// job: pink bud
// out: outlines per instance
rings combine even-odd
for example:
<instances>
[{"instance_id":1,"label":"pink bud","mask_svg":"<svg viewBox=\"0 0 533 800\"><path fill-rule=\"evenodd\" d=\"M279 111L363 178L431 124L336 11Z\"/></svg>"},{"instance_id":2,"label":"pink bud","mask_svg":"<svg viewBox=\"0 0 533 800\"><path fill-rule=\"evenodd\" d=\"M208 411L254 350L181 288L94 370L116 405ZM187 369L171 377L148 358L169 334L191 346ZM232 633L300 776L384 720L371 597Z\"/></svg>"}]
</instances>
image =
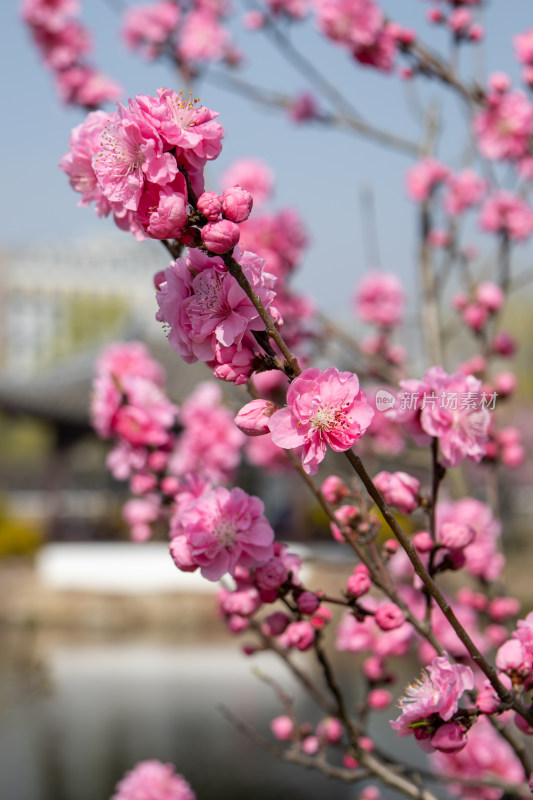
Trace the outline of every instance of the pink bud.
<instances>
[{"instance_id":1,"label":"pink bud","mask_svg":"<svg viewBox=\"0 0 533 800\"><path fill-rule=\"evenodd\" d=\"M289 624L284 632L280 637L280 642L283 647L288 648L296 648L301 651L308 650L313 644L315 637L315 631L311 623L304 621L294 622Z\"/></svg>"},{"instance_id":2,"label":"pink bud","mask_svg":"<svg viewBox=\"0 0 533 800\"><path fill-rule=\"evenodd\" d=\"M489 602L488 612L491 618L497 622L504 622L513 617L516 616L520 608L520 603L515 597L498 597Z\"/></svg>"},{"instance_id":3,"label":"pink bud","mask_svg":"<svg viewBox=\"0 0 533 800\"><path fill-rule=\"evenodd\" d=\"M347 581L347 591L353 596L357 598L362 596L370 590L372 583L369 575L362 572L356 572L349 577Z\"/></svg>"},{"instance_id":4,"label":"pink bud","mask_svg":"<svg viewBox=\"0 0 533 800\"><path fill-rule=\"evenodd\" d=\"M529 672L531 665L530 661L522 644L518 639L510 639L499 648L496 655L496 666L503 672L510 674L515 673L524 676Z\"/></svg>"},{"instance_id":5,"label":"pink bud","mask_svg":"<svg viewBox=\"0 0 533 800\"><path fill-rule=\"evenodd\" d=\"M369 693L367 702L370 708L377 711L383 710L391 704L393 698L390 692L383 688L376 688Z\"/></svg>"},{"instance_id":6,"label":"pink bud","mask_svg":"<svg viewBox=\"0 0 533 800\"><path fill-rule=\"evenodd\" d=\"M308 755L313 755L317 753L319 749L319 739L315 736L308 736L302 741L301 746L302 751Z\"/></svg>"},{"instance_id":7,"label":"pink bud","mask_svg":"<svg viewBox=\"0 0 533 800\"><path fill-rule=\"evenodd\" d=\"M368 679L373 682L376 682L382 679L384 675L384 668L382 659L378 656L370 656L363 662L363 670Z\"/></svg>"},{"instance_id":8,"label":"pink bud","mask_svg":"<svg viewBox=\"0 0 533 800\"><path fill-rule=\"evenodd\" d=\"M133 494L139 495L146 494L154 489L157 482L155 476L150 473L138 473L133 475L130 481L130 488Z\"/></svg>"},{"instance_id":9,"label":"pink bud","mask_svg":"<svg viewBox=\"0 0 533 800\"><path fill-rule=\"evenodd\" d=\"M491 686L488 686L481 690L480 690L476 699L476 706L483 714L491 714L496 712L501 703L500 698L495 693Z\"/></svg>"},{"instance_id":10,"label":"pink bud","mask_svg":"<svg viewBox=\"0 0 533 800\"><path fill-rule=\"evenodd\" d=\"M527 735L533 734L533 728L529 724L523 717L516 713L515 713L514 717L514 721L517 728L523 733Z\"/></svg>"},{"instance_id":11,"label":"pink bud","mask_svg":"<svg viewBox=\"0 0 533 800\"><path fill-rule=\"evenodd\" d=\"M507 396L511 394L515 391L517 384L517 378L511 371L506 371L498 374L494 380L494 387L497 393L502 396Z\"/></svg>"},{"instance_id":12,"label":"pink bud","mask_svg":"<svg viewBox=\"0 0 533 800\"><path fill-rule=\"evenodd\" d=\"M236 185L225 190L222 199L222 210L226 218L235 223L239 223L245 221L249 216L252 210L253 200L252 194L248 191L240 186Z\"/></svg>"},{"instance_id":13,"label":"pink bud","mask_svg":"<svg viewBox=\"0 0 533 800\"><path fill-rule=\"evenodd\" d=\"M322 493L327 502L336 505L349 495L349 490L343 481L338 476L330 475L323 481L321 488Z\"/></svg>"},{"instance_id":14,"label":"pink bud","mask_svg":"<svg viewBox=\"0 0 533 800\"><path fill-rule=\"evenodd\" d=\"M405 620L404 614L396 604L391 602L378 607L375 613L375 619L376 623L381 630L388 631L397 628L403 624Z\"/></svg>"},{"instance_id":15,"label":"pink bud","mask_svg":"<svg viewBox=\"0 0 533 800\"><path fill-rule=\"evenodd\" d=\"M329 608L323 605L321 605L316 611L310 621L312 626L316 629L321 629L330 622L333 616Z\"/></svg>"},{"instance_id":16,"label":"pink bud","mask_svg":"<svg viewBox=\"0 0 533 800\"><path fill-rule=\"evenodd\" d=\"M449 522L442 525L439 532L439 538L441 543L446 547L455 550L463 548L472 543L476 534L474 529L468 525L460 523Z\"/></svg>"},{"instance_id":17,"label":"pink bud","mask_svg":"<svg viewBox=\"0 0 533 800\"><path fill-rule=\"evenodd\" d=\"M432 538L430 533L426 531L422 531L414 535L412 539L412 543L419 552L424 553L430 552L434 546L434 542Z\"/></svg>"},{"instance_id":18,"label":"pink bud","mask_svg":"<svg viewBox=\"0 0 533 800\"><path fill-rule=\"evenodd\" d=\"M495 312L499 310L504 303L505 297L503 290L496 284L489 282L482 282L477 288L475 292L476 298L478 302L487 308L490 312Z\"/></svg>"},{"instance_id":19,"label":"pink bud","mask_svg":"<svg viewBox=\"0 0 533 800\"><path fill-rule=\"evenodd\" d=\"M228 617L227 621L227 625L230 632L236 634L240 633L244 630L249 627L249 621L244 617L237 614L233 614Z\"/></svg>"},{"instance_id":20,"label":"pink bud","mask_svg":"<svg viewBox=\"0 0 533 800\"><path fill-rule=\"evenodd\" d=\"M473 19L472 13L468 10L463 8L456 8L450 15L448 19L448 27L457 35L464 34L468 26L472 23Z\"/></svg>"},{"instance_id":21,"label":"pink bud","mask_svg":"<svg viewBox=\"0 0 533 800\"><path fill-rule=\"evenodd\" d=\"M447 722L439 727L431 738L431 745L436 749L445 753L456 753L462 750L467 745L467 737L462 726L454 722Z\"/></svg>"},{"instance_id":22,"label":"pink bud","mask_svg":"<svg viewBox=\"0 0 533 800\"><path fill-rule=\"evenodd\" d=\"M374 482L388 504L393 505L401 512L406 514L411 512L418 507L418 494L420 487L420 483L417 479L405 472L399 472L391 473L383 471L375 475Z\"/></svg>"},{"instance_id":23,"label":"pink bud","mask_svg":"<svg viewBox=\"0 0 533 800\"><path fill-rule=\"evenodd\" d=\"M495 72L490 75L488 80L488 84L491 89L497 92L502 93L506 92L511 86L511 81L510 77L506 74L502 72Z\"/></svg>"},{"instance_id":24,"label":"pink bud","mask_svg":"<svg viewBox=\"0 0 533 800\"><path fill-rule=\"evenodd\" d=\"M337 718L333 717L329 717L319 722L316 728L316 735L330 743L335 743L341 740L344 732L343 726Z\"/></svg>"},{"instance_id":25,"label":"pink bud","mask_svg":"<svg viewBox=\"0 0 533 800\"><path fill-rule=\"evenodd\" d=\"M399 543L394 539L387 539L384 543L383 547L384 551L388 555L394 555L398 551L399 547Z\"/></svg>"},{"instance_id":26,"label":"pink bud","mask_svg":"<svg viewBox=\"0 0 533 800\"><path fill-rule=\"evenodd\" d=\"M509 333L501 331L495 335L491 343L491 352L504 357L509 357L514 355L517 349L517 342Z\"/></svg>"},{"instance_id":27,"label":"pink bud","mask_svg":"<svg viewBox=\"0 0 533 800\"><path fill-rule=\"evenodd\" d=\"M269 401L261 399L256 399L243 406L235 417L235 423L247 436L259 436L269 433L269 427L268 420L277 409L276 405Z\"/></svg>"},{"instance_id":28,"label":"pink bud","mask_svg":"<svg viewBox=\"0 0 533 800\"><path fill-rule=\"evenodd\" d=\"M265 564L257 569L255 573L255 580L257 585L260 589L271 590L276 590L288 579L288 572L281 559L274 556Z\"/></svg>"},{"instance_id":29,"label":"pink bud","mask_svg":"<svg viewBox=\"0 0 533 800\"><path fill-rule=\"evenodd\" d=\"M285 715L281 715L273 719L270 724L270 728L274 736L281 741L286 741L291 739L294 729L294 724L291 718Z\"/></svg>"},{"instance_id":30,"label":"pink bud","mask_svg":"<svg viewBox=\"0 0 533 800\"><path fill-rule=\"evenodd\" d=\"M308 591L303 591L298 597L296 602L299 610L304 614L312 615L317 610L320 605L320 601L315 593Z\"/></svg>"},{"instance_id":31,"label":"pink bud","mask_svg":"<svg viewBox=\"0 0 533 800\"><path fill-rule=\"evenodd\" d=\"M282 612L275 612L266 617L261 627L263 633L268 636L278 636L285 631L286 628L290 621L290 618Z\"/></svg>"},{"instance_id":32,"label":"pink bud","mask_svg":"<svg viewBox=\"0 0 533 800\"><path fill-rule=\"evenodd\" d=\"M240 229L235 223L228 220L222 220L217 222L210 222L202 228L201 235L202 240L207 249L214 253L219 254L225 253L232 249L238 242L240 237Z\"/></svg>"},{"instance_id":33,"label":"pink bud","mask_svg":"<svg viewBox=\"0 0 533 800\"><path fill-rule=\"evenodd\" d=\"M199 197L197 205L198 209L208 220L212 222L216 221L220 218L222 210L222 198L215 192L209 191L204 193Z\"/></svg>"},{"instance_id":34,"label":"pink bud","mask_svg":"<svg viewBox=\"0 0 533 800\"><path fill-rule=\"evenodd\" d=\"M492 646L496 648L503 644L508 637L508 632L505 626L498 624L493 623L486 626L485 630L485 634Z\"/></svg>"},{"instance_id":35,"label":"pink bud","mask_svg":"<svg viewBox=\"0 0 533 800\"><path fill-rule=\"evenodd\" d=\"M461 310L465 308L467 304L468 300L467 295L463 292L458 292L452 296L452 304L453 308L457 310Z\"/></svg>"},{"instance_id":36,"label":"pink bud","mask_svg":"<svg viewBox=\"0 0 533 800\"><path fill-rule=\"evenodd\" d=\"M481 330L487 321L488 313L487 308L477 303L470 303L463 309L462 314L463 320L468 327L477 332Z\"/></svg>"},{"instance_id":37,"label":"pink bud","mask_svg":"<svg viewBox=\"0 0 533 800\"><path fill-rule=\"evenodd\" d=\"M483 40L484 36L484 27L476 23L470 26L467 33L469 40L473 42L478 42Z\"/></svg>"},{"instance_id":38,"label":"pink bud","mask_svg":"<svg viewBox=\"0 0 533 800\"><path fill-rule=\"evenodd\" d=\"M440 24L444 20L444 16L441 10L436 8L430 8L427 13L427 17L428 21L436 24Z\"/></svg>"}]
</instances>

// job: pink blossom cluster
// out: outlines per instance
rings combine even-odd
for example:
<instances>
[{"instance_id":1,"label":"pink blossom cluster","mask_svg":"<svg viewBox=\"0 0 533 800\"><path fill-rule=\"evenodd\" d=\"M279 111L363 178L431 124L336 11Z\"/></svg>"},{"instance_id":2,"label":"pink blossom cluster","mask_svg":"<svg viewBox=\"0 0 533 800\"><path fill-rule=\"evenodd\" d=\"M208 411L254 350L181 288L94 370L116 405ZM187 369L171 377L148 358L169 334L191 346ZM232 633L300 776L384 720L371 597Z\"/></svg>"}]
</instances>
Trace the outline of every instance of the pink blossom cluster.
<instances>
[{"instance_id":1,"label":"pink blossom cluster","mask_svg":"<svg viewBox=\"0 0 533 800\"><path fill-rule=\"evenodd\" d=\"M172 53L176 60L184 77L193 77L199 65L215 61L223 61L230 65L238 64L241 57L233 41L229 30L224 23L229 11L229 4L223 0L196 0L186 8L171 0L159 0L159 2L128 8L123 14L122 34L124 41L129 48L140 53L146 60L152 60L166 53Z\"/></svg>"},{"instance_id":2,"label":"pink blossom cluster","mask_svg":"<svg viewBox=\"0 0 533 800\"><path fill-rule=\"evenodd\" d=\"M143 95L129 100L127 107L120 105L114 114L94 113L72 132L69 152L60 160L60 167L69 177L71 186L82 195L81 204L95 202L98 215L107 215L112 211L119 227L130 230L138 236L162 239L183 237L189 214L188 187L183 172L187 175L194 193L203 192L203 170L207 161L215 159L221 151L222 127L215 119L217 113L170 89L160 89L156 98Z\"/></svg>"},{"instance_id":3,"label":"pink blossom cluster","mask_svg":"<svg viewBox=\"0 0 533 800\"><path fill-rule=\"evenodd\" d=\"M152 525L162 517L166 506L178 498L200 493L213 483L223 484L232 479L238 465L245 437L234 424L232 412L222 405L221 391L217 385L205 383L200 385L184 403L181 411L169 401L163 391L164 377L162 369L150 356L144 345L138 342L114 344L105 350L99 360L93 386L92 413L93 425L101 437L115 439L115 445L108 457L108 465L117 480L129 479L131 491L138 496L125 503L123 514L135 541L150 538Z\"/></svg>"},{"instance_id":4,"label":"pink blossom cluster","mask_svg":"<svg viewBox=\"0 0 533 800\"><path fill-rule=\"evenodd\" d=\"M439 541L443 541L442 536L446 526L460 526L467 529L467 536L472 538L463 546L464 568L472 575L486 582L493 582L500 577L505 563L504 558L499 549L501 526L500 522L494 518L491 509L480 501L469 497L456 501L442 501L438 504L436 512L437 522L437 536ZM468 533L468 529L473 532L473 536Z\"/></svg>"},{"instance_id":5,"label":"pink blossom cluster","mask_svg":"<svg viewBox=\"0 0 533 800\"><path fill-rule=\"evenodd\" d=\"M119 781L111 800L162 800L195 800L195 795L187 781L181 775L177 774L172 764L164 764L156 759L140 762Z\"/></svg>"},{"instance_id":6,"label":"pink blossom cluster","mask_svg":"<svg viewBox=\"0 0 533 800\"><path fill-rule=\"evenodd\" d=\"M481 178L473 169L465 169L456 174L449 173L446 179L446 192L443 199L443 205L447 213L453 217L459 216L467 210L475 206L479 203L486 191L487 187L486 181Z\"/></svg>"},{"instance_id":7,"label":"pink blossom cluster","mask_svg":"<svg viewBox=\"0 0 533 800\"><path fill-rule=\"evenodd\" d=\"M495 316L501 309L504 303L505 297L504 293L500 286L489 281L485 281L476 286L470 298L464 293L457 293L453 298L453 305L460 312L465 325L475 332L483 330L489 320Z\"/></svg>"},{"instance_id":8,"label":"pink blossom cluster","mask_svg":"<svg viewBox=\"0 0 533 800\"><path fill-rule=\"evenodd\" d=\"M324 459L328 445L337 452L347 451L365 433L374 413L359 385L359 380L354 373L340 372L333 366L324 371L317 368L307 368L291 384L287 393L287 406L277 411L270 417L269 426L272 438L275 444L285 449L301 448L301 458L304 471L311 475L316 473L320 462Z\"/></svg>"},{"instance_id":9,"label":"pink blossom cluster","mask_svg":"<svg viewBox=\"0 0 533 800\"><path fill-rule=\"evenodd\" d=\"M493 81L486 98L486 107L477 114L474 120L474 132L477 138L477 144L482 155L491 160L509 160L515 162L519 162L529 156L529 144L533 131L533 105L522 90L509 90L508 81Z\"/></svg>"},{"instance_id":10,"label":"pink blossom cluster","mask_svg":"<svg viewBox=\"0 0 533 800\"><path fill-rule=\"evenodd\" d=\"M483 230L503 235L514 241L523 241L528 239L533 232L533 210L527 202L517 195L507 190L498 190L490 195L485 201L480 212L479 223Z\"/></svg>"},{"instance_id":11,"label":"pink blossom cluster","mask_svg":"<svg viewBox=\"0 0 533 800\"><path fill-rule=\"evenodd\" d=\"M411 379L400 381L400 385L405 393L405 397L413 402L398 405L385 413L394 420L403 423L418 445L427 445L433 436L438 439L443 458L442 463L446 466L458 466L466 457L478 462L484 457L490 421L490 413L482 401L482 383L471 375L465 375L459 372L449 375L439 365L427 371L422 380ZM461 404L456 401L460 396L466 401Z\"/></svg>"},{"instance_id":12,"label":"pink blossom cluster","mask_svg":"<svg viewBox=\"0 0 533 800\"><path fill-rule=\"evenodd\" d=\"M453 34L456 41L461 42L467 41L476 42L480 41L484 35L483 27L476 20L474 15L471 10L465 7L466 3L459 3L454 7L447 16L440 8L433 7L428 11L427 16L428 21L435 24L445 25ZM470 5L477 5L476 1Z\"/></svg>"},{"instance_id":13,"label":"pink blossom cluster","mask_svg":"<svg viewBox=\"0 0 533 800\"><path fill-rule=\"evenodd\" d=\"M90 64L85 58L93 50L90 34L77 18L80 10L77 0L23 0L21 10L22 19L27 24L34 42L41 54L45 65L53 71L59 93L64 103L81 106L87 109L94 109L104 103L117 101L122 92L121 87Z\"/></svg>"},{"instance_id":14,"label":"pink blossom cluster","mask_svg":"<svg viewBox=\"0 0 533 800\"><path fill-rule=\"evenodd\" d=\"M426 202L439 185L448 180L450 175L450 171L448 167L437 160L432 158L424 158L408 170L406 179L407 185L407 192L410 198L416 202Z\"/></svg>"},{"instance_id":15,"label":"pink blossom cluster","mask_svg":"<svg viewBox=\"0 0 533 800\"><path fill-rule=\"evenodd\" d=\"M405 292L398 277L392 273L386 273L375 270L366 274L358 284L354 297L355 312L362 321L376 325L387 330L397 326L402 322L405 303Z\"/></svg>"},{"instance_id":16,"label":"pink blossom cluster","mask_svg":"<svg viewBox=\"0 0 533 800\"><path fill-rule=\"evenodd\" d=\"M328 38L337 44L346 48L358 62L384 72L391 72L394 68L398 47L409 48L415 40L414 32L395 23L387 21L380 6L372 0L319 0L316 11L318 28Z\"/></svg>"},{"instance_id":17,"label":"pink blossom cluster","mask_svg":"<svg viewBox=\"0 0 533 800\"><path fill-rule=\"evenodd\" d=\"M199 250L189 250L186 257L173 262L157 279L157 300L159 308L156 318L167 325L169 343L188 364L200 360L212 367L216 378L240 384L247 382L254 368L254 358L260 352L253 333L265 330L265 325L256 308L219 257L210 258ZM264 261L253 253L236 249L235 256L244 274L266 309L279 318L273 303L275 298L274 288L276 279L266 271Z\"/></svg>"}]
</instances>

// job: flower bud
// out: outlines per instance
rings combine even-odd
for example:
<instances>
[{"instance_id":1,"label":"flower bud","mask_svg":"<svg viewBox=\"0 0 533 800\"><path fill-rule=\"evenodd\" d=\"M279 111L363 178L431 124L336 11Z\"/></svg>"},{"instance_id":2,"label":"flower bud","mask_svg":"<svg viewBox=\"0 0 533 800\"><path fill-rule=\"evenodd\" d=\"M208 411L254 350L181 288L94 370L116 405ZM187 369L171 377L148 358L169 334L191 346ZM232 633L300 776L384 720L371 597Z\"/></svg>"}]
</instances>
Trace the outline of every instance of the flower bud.
<instances>
[{"instance_id":1,"label":"flower bud","mask_svg":"<svg viewBox=\"0 0 533 800\"><path fill-rule=\"evenodd\" d=\"M211 191L207 191L200 196L197 203L197 207L201 214L202 214L211 222L217 221L220 218L222 210L222 198L215 192Z\"/></svg>"},{"instance_id":2,"label":"flower bud","mask_svg":"<svg viewBox=\"0 0 533 800\"><path fill-rule=\"evenodd\" d=\"M226 218L235 223L239 223L245 221L249 216L251 212L253 203L253 198L250 192L240 186L236 185L224 191L222 201L222 210Z\"/></svg>"},{"instance_id":3,"label":"flower bud","mask_svg":"<svg viewBox=\"0 0 533 800\"><path fill-rule=\"evenodd\" d=\"M240 231L238 225L228 220L221 220L217 222L210 222L202 228L201 235L202 240L207 249L217 254L222 254L227 252L233 248L238 242L240 237Z\"/></svg>"},{"instance_id":4,"label":"flower bud","mask_svg":"<svg viewBox=\"0 0 533 800\"><path fill-rule=\"evenodd\" d=\"M258 436L266 434L269 432L268 420L277 409L276 405L269 401L261 399L256 399L243 406L236 416L235 421L236 425L248 436Z\"/></svg>"}]
</instances>

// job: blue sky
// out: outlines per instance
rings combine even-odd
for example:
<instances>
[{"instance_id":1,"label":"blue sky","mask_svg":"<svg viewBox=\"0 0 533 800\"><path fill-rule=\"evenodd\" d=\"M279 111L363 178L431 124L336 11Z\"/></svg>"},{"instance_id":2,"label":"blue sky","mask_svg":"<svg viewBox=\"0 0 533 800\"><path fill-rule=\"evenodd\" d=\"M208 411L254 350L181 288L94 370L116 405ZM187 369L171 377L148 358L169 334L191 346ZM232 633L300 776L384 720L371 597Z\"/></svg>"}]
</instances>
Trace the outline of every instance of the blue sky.
<instances>
[{"instance_id":1,"label":"blue sky","mask_svg":"<svg viewBox=\"0 0 533 800\"><path fill-rule=\"evenodd\" d=\"M415 216L404 190L404 175L411 162L408 157L390 153L378 145L341 133L295 126L281 115L251 105L225 91L205 84L198 91L204 104L219 111L226 133L222 156L209 167L208 188L215 188L218 175L238 156L257 156L269 162L277 175L275 207L290 206L299 208L313 242L298 283L316 296L328 311L346 312L355 281L369 266L365 251L360 206L361 189L372 187L376 210L381 268L398 272L412 289L415 285L412 275L415 252ZM0 130L5 185L0 222L0 249L36 242L69 240L97 236L127 236L115 230L111 220L99 220L91 209L77 208L77 199L56 164L67 148L71 128L84 119L82 111L60 107L49 72L42 65L18 16L17 1L0 4L0 43L4 61L4 122ZM321 40L310 25L294 31L294 40L323 72L342 90L368 119L410 137L418 137L417 125L408 109L406 87L398 80L355 65L346 53ZM125 87L125 98L141 93L153 94L160 85L179 88L170 69L162 64L148 64L127 53L117 41L118 19L109 0L84 0L82 19L92 32L96 43L95 62ZM533 26L531 4L522 0L493 0L486 16L488 44L483 50L488 70L505 69L518 78L519 70L513 56L512 34ZM234 31L243 50L250 55L249 76L263 87L295 92L314 88L292 71L260 34L247 32L237 23ZM449 128L441 140L439 155L460 167L465 143L462 111L456 99L432 85L422 87L422 100L445 98L441 113ZM401 23L416 26L425 38L442 51L448 43L444 31L428 27L422 20L429 4L423 0L389 0L382 5ZM469 65L473 49L468 48L464 65Z\"/></svg>"}]
</instances>

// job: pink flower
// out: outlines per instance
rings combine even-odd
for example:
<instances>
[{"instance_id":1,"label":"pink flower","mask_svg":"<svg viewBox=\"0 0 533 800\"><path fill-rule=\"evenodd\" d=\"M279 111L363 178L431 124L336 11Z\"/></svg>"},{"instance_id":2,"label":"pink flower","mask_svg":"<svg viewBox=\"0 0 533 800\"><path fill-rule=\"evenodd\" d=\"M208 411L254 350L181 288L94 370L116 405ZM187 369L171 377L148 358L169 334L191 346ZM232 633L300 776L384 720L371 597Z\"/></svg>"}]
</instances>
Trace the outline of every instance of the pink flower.
<instances>
[{"instance_id":1,"label":"pink flower","mask_svg":"<svg viewBox=\"0 0 533 800\"><path fill-rule=\"evenodd\" d=\"M410 513L419 506L418 495L420 487L420 482L412 476L404 472L389 473L387 472L381 472L373 478L375 484L384 497L387 503L396 507L403 513Z\"/></svg>"},{"instance_id":2,"label":"pink flower","mask_svg":"<svg viewBox=\"0 0 533 800\"><path fill-rule=\"evenodd\" d=\"M74 190L82 195L78 205L84 206L96 202L96 210L99 216L110 214L111 205L100 189L92 162L94 156L100 148L100 137L103 130L110 119L110 115L102 111L94 111L87 116L84 122L72 130L69 146L69 151L60 159L59 166L69 177L69 183Z\"/></svg>"},{"instance_id":3,"label":"pink flower","mask_svg":"<svg viewBox=\"0 0 533 800\"><path fill-rule=\"evenodd\" d=\"M270 431L275 444L286 449L302 447L302 466L308 474L316 474L319 464L325 456L328 445L337 452L348 450L364 433L370 422L374 413L359 385L358 377L353 373L338 371L336 367L329 367L325 372L313 367L306 369L290 385L287 395L287 407L279 410L270 418Z\"/></svg>"},{"instance_id":4,"label":"pink flower","mask_svg":"<svg viewBox=\"0 0 533 800\"><path fill-rule=\"evenodd\" d=\"M499 522L492 515L490 508L477 500L468 497L456 502L440 502L437 507L437 531L445 523L453 522L459 525L467 526L475 531L475 538L464 550L466 560L465 567L469 573L488 582L496 580L500 575L504 565L504 558L498 551L498 543L501 527Z\"/></svg>"},{"instance_id":5,"label":"pink flower","mask_svg":"<svg viewBox=\"0 0 533 800\"><path fill-rule=\"evenodd\" d=\"M180 420L183 429L176 443L169 462L169 471L178 476L193 473L218 484L232 480L240 461L241 450L245 442L245 437L235 424L231 410L223 404L222 390L213 381L200 383L184 402L181 409Z\"/></svg>"},{"instance_id":6,"label":"pink flower","mask_svg":"<svg viewBox=\"0 0 533 800\"><path fill-rule=\"evenodd\" d=\"M192 181L191 171L203 169L207 161L215 159L220 154L224 132L222 126L215 119L219 114L199 104L190 97L184 97L182 92L178 93L170 89L159 89L157 98L142 95L135 98L136 104L149 123L157 129L167 148L170 149L175 146L178 163L187 167ZM203 186L199 191L196 187L197 194L201 194Z\"/></svg>"},{"instance_id":7,"label":"pink flower","mask_svg":"<svg viewBox=\"0 0 533 800\"><path fill-rule=\"evenodd\" d=\"M266 563L273 554L272 545L275 534L263 513L264 507L261 499L249 495L239 488L228 490L222 486L205 492L180 511L177 519L172 522L175 534L172 543L177 539L180 546L184 548L190 559L208 580L217 580L225 573L233 574L237 566L254 567Z\"/></svg>"},{"instance_id":8,"label":"pink flower","mask_svg":"<svg viewBox=\"0 0 533 800\"><path fill-rule=\"evenodd\" d=\"M505 190L496 191L486 200L481 209L479 220L482 230L503 234L516 241L521 241L530 237L533 232L533 211L529 205L517 195Z\"/></svg>"},{"instance_id":9,"label":"pink flower","mask_svg":"<svg viewBox=\"0 0 533 800\"><path fill-rule=\"evenodd\" d=\"M415 399L414 408L399 408L387 413L400 421L404 421L410 426L412 434L417 442L423 443L423 434L438 438L445 466L457 466L467 457L479 462L484 456L490 418L490 414L482 400L482 383L472 376L459 373L449 375L440 367L432 367L424 376L422 381L403 381L399 384ZM417 420L420 427L417 432Z\"/></svg>"},{"instance_id":10,"label":"pink flower","mask_svg":"<svg viewBox=\"0 0 533 800\"><path fill-rule=\"evenodd\" d=\"M213 367L227 364L235 359L235 351L228 354L220 349L235 346L237 352L244 351L243 366L248 377L251 358L257 346L251 331L264 330L264 324L254 305L227 270L221 259L210 257L198 250L189 250L186 258L173 262L164 274L165 281L160 282L156 297L159 305L158 320L169 325L168 341L187 363L203 360ZM275 278L264 270L264 262L253 253L236 251L234 255L265 307L269 310L275 295L273 289Z\"/></svg>"},{"instance_id":11,"label":"pink flower","mask_svg":"<svg viewBox=\"0 0 533 800\"><path fill-rule=\"evenodd\" d=\"M148 760L150 761L139 762L117 785L111 800L136 800L143 798L154 800L195 800L195 795L187 781L180 775L175 773L173 764L164 764L157 760Z\"/></svg>"},{"instance_id":12,"label":"pink flower","mask_svg":"<svg viewBox=\"0 0 533 800\"><path fill-rule=\"evenodd\" d=\"M394 274L371 271L360 281L354 296L355 310L360 319L366 322L376 324L386 328L394 327L402 322L405 299L405 293L399 280Z\"/></svg>"},{"instance_id":13,"label":"pink flower","mask_svg":"<svg viewBox=\"0 0 533 800\"><path fill-rule=\"evenodd\" d=\"M493 159L519 159L528 153L528 143L533 131L533 106L523 92L519 90L502 93L494 93L489 95L487 108L479 113L474 120L474 131L477 136L479 149L486 158Z\"/></svg>"},{"instance_id":14,"label":"pink flower","mask_svg":"<svg viewBox=\"0 0 533 800\"><path fill-rule=\"evenodd\" d=\"M486 182L476 174L474 170L470 169L466 169L455 175L450 174L446 180L447 190L443 200L444 209L452 216L457 216L478 203L481 199L486 189Z\"/></svg>"},{"instance_id":15,"label":"pink flower","mask_svg":"<svg viewBox=\"0 0 533 800\"><path fill-rule=\"evenodd\" d=\"M126 9L123 16L122 36L127 46L133 50L139 50L142 56L148 60L156 58L161 51L162 47L176 29L180 15L179 5L172 0L161 0L148 5L137 5Z\"/></svg>"},{"instance_id":16,"label":"pink flower","mask_svg":"<svg viewBox=\"0 0 533 800\"><path fill-rule=\"evenodd\" d=\"M207 9L198 8L188 14L181 28L178 46L178 56L186 62L202 62L217 61L222 59L230 52L231 38L229 31L222 26L217 16Z\"/></svg>"},{"instance_id":17,"label":"pink flower","mask_svg":"<svg viewBox=\"0 0 533 800\"><path fill-rule=\"evenodd\" d=\"M516 56L519 62L526 65L533 65L533 29L528 30L515 36L514 41Z\"/></svg>"},{"instance_id":18,"label":"pink flower","mask_svg":"<svg viewBox=\"0 0 533 800\"><path fill-rule=\"evenodd\" d=\"M244 158L235 162L225 171L221 177L221 184L224 190L237 184L252 194L253 200L255 206L263 205L271 196L273 189L274 178L272 173L268 166L263 162L259 160L251 158Z\"/></svg>"},{"instance_id":19,"label":"pink flower","mask_svg":"<svg viewBox=\"0 0 533 800\"><path fill-rule=\"evenodd\" d=\"M428 668L422 671L421 678L415 683L408 686L404 696L398 701L402 712L399 718L391 722L392 728L397 731L399 736L407 736L414 732L417 723L436 714L444 721L448 722L459 708L459 701L464 691L472 690L474 686L474 677L470 667L451 663L447 656L435 657Z\"/></svg>"},{"instance_id":20,"label":"pink flower","mask_svg":"<svg viewBox=\"0 0 533 800\"><path fill-rule=\"evenodd\" d=\"M351 493L345 483L336 475L331 475L323 481L321 488L322 493L327 502L336 505L338 504Z\"/></svg>"},{"instance_id":21,"label":"pink flower","mask_svg":"<svg viewBox=\"0 0 533 800\"><path fill-rule=\"evenodd\" d=\"M118 203L128 210L137 211L146 180L162 186L172 181L176 176L178 169L174 155L164 151L164 143L154 126L139 113L139 109L135 101L130 100L128 109L119 104L118 112L103 131L100 139L101 149L95 156L92 163L102 192L112 202Z\"/></svg>"},{"instance_id":22,"label":"pink flower","mask_svg":"<svg viewBox=\"0 0 533 800\"><path fill-rule=\"evenodd\" d=\"M371 0L321 0L317 7L317 25L324 35L336 42L352 47L369 47L374 44L382 28L383 22L383 14L379 6Z\"/></svg>"},{"instance_id":23,"label":"pink flower","mask_svg":"<svg viewBox=\"0 0 533 800\"><path fill-rule=\"evenodd\" d=\"M449 176L449 168L437 160L431 158L427 158L422 160L409 170L407 174L407 191L410 198L417 202L422 202L427 200L435 188Z\"/></svg>"}]
</instances>

